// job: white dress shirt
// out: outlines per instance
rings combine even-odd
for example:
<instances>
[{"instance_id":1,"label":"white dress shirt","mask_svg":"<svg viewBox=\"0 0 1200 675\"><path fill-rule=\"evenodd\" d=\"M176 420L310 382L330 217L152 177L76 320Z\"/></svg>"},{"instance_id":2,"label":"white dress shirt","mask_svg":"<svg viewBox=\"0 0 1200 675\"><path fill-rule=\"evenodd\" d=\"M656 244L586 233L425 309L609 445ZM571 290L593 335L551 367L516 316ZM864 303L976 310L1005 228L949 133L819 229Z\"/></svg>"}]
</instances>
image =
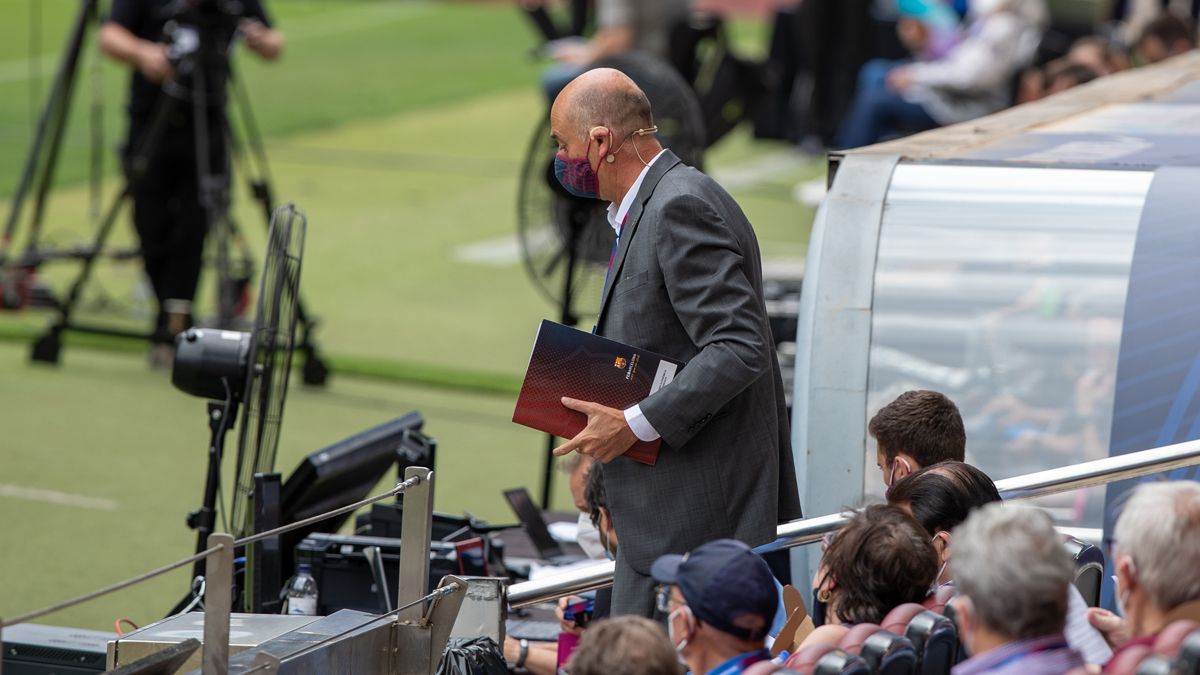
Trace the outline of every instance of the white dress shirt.
<instances>
[{"instance_id":1,"label":"white dress shirt","mask_svg":"<svg viewBox=\"0 0 1200 675\"><path fill-rule=\"evenodd\" d=\"M623 222L627 216L645 178L654 162L663 154L661 150L657 155L649 161L622 199L619 205L615 202L610 204L607 210L607 218L610 225L617 234L619 240ZM644 416L639 405L637 404L623 411L627 422L637 438L643 441L651 441L659 439L660 435Z\"/></svg>"}]
</instances>

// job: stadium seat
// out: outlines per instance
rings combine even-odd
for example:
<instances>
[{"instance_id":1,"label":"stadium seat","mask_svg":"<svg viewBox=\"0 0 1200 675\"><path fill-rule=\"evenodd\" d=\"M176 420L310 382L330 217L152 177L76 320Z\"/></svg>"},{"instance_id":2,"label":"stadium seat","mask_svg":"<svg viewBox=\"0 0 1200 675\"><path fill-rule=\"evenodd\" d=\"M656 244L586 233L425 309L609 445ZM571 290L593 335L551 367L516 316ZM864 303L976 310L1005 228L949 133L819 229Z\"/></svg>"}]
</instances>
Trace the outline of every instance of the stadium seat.
<instances>
[{"instance_id":1,"label":"stadium seat","mask_svg":"<svg viewBox=\"0 0 1200 675\"><path fill-rule=\"evenodd\" d=\"M1174 673L1172 660L1164 655L1155 653L1150 655L1143 659L1137 667L1136 675L1171 675Z\"/></svg>"},{"instance_id":2,"label":"stadium seat","mask_svg":"<svg viewBox=\"0 0 1200 675\"><path fill-rule=\"evenodd\" d=\"M1200 675L1200 631L1194 631L1185 638L1180 647L1177 662L1178 672L1182 675Z\"/></svg>"},{"instance_id":3,"label":"stadium seat","mask_svg":"<svg viewBox=\"0 0 1200 675\"><path fill-rule=\"evenodd\" d=\"M956 589L951 585L947 586L942 586L937 588L933 595L926 599L922 604L925 608L938 613L943 613L948 602L953 598L956 593Z\"/></svg>"},{"instance_id":4,"label":"stadium seat","mask_svg":"<svg viewBox=\"0 0 1200 675\"><path fill-rule=\"evenodd\" d=\"M871 675L872 671L868 663L863 659L840 649L833 649L820 658L817 662L815 668L811 671L812 675Z\"/></svg>"},{"instance_id":5,"label":"stadium seat","mask_svg":"<svg viewBox=\"0 0 1200 675\"><path fill-rule=\"evenodd\" d=\"M1136 675L1141 662L1153 653L1152 647L1144 645L1137 645L1124 650L1114 656L1112 660L1105 666L1106 675Z\"/></svg>"},{"instance_id":6,"label":"stadium seat","mask_svg":"<svg viewBox=\"0 0 1200 675\"><path fill-rule=\"evenodd\" d=\"M884 618L880 625L885 630L898 634L904 634L910 621L917 615L924 611L927 611L923 605L916 603L905 603L891 610Z\"/></svg>"},{"instance_id":7,"label":"stadium seat","mask_svg":"<svg viewBox=\"0 0 1200 675\"><path fill-rule=\"evenodd\" d=\"M815 668L818 661L825 655L836 650L837 648L829 645L819 644L814 645L810 645L799 650L788 658L784 665L788 668L797 672L805 674L812 673Z\"/></svg>"},{"instance_id":8,"label":"stadium seat","mask_svg":"<svg viewBox=\"0 0 1200 675\"><path fill-rule=\"evenodd\" d=\"M908 639L900 635L880 629L866 638L863 643L859 654L877 675L914 675L917 671L917 653Z\"/></svg>"},{"instance_id":9,"label":"stadium seat","mask_svg":"<svg viewBox=\"0 0 1200 675\"><path fill-rule=\"evenodd\" d=\"M918 658L919 672L923 675L949 675L952 667L959 662L960 645L955 624L948 617L926 610L912 617L904 634L913 645Z\"/></svg>"},{"instance_id":10,"label":"stadium seat","mask_svg":"<svg viewBox=\"0 0 1200 675\"><path fill-rule=\"evenodd\" d=\"M1074 579L1074 584L1089 607L1099 606L1101 585L1104 575L1105 558L1100 548L1072 537L1067 537L1064 541L1064 547L1072 557L1076 567Z\"/></svg>"},{"instance_id":11,"label":"stadium seat","mask_svg":"<svg viewBox=\"0 0 1200 675\"><path fill-rule=\"evenodd\" d=\"M1200 628L1200 623L1189 620L1180 620L1171 623L1160 632L1155 641L1153 647L1155 652L1173 659L1178 657L1184 640L1191 634Z\"/></svg>"},{"instance_id":12,"label":"stadium seat","mask_svg":"<svg viewBox=\"0 0 1200 675\"><path fill-rule=\"evenodd\" d=\"M876 632L881 630L881 626L871 623L864 623L851 626L848 631L839 642L838 647L852 654L858 655L867 637Z\"/></svg>"}]
</instances>

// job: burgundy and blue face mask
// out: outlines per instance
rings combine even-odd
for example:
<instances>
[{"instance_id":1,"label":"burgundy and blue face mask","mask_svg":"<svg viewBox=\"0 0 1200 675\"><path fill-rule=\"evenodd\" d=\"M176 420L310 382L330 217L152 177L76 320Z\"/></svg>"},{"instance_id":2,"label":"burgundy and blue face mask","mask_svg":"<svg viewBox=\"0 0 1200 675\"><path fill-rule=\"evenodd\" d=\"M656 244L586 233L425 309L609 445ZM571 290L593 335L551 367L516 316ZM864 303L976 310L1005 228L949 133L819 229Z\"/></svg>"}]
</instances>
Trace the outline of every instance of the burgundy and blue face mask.
<instances>
[{"instance_id":1,"label":"burgundy and blue face mask","mask_svg":"<svg viewBox=\"0 0 1200 675\"><path fill-rule=\"evenodd\" d=\"M570 194L582 198L599 199L598 190L598 179L595 171L591 168L588 158L591 141L589 140L588 147L583 156L579 158L567 158L563 151L559 151L554 158L554 174L560 183Z\"/></svg>"}]
</instances>

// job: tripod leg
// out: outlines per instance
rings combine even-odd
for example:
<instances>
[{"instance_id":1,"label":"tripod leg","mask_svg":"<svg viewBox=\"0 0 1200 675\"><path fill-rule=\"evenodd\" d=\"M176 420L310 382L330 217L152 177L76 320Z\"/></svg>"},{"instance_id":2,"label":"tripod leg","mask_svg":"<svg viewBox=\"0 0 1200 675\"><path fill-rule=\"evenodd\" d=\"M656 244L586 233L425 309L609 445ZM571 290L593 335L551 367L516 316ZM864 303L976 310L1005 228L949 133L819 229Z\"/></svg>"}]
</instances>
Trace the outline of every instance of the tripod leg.
<instances>
[{"instance_id":1,"label":"tripod leg","mask_svg":"<svg viewBox=\"0 0 1200 675\"><path fill-rule=\"evenodd\" d=\"M73 26L65 53L58 69L48 102L39 119L31 148L11 202L9 214L0 244L0 264L4 263L8 246L15 236L17 224L28 192L32 185L39 166L44 166L43 158L49 155L48 165L52 167L57 157L57 150L60 145L77 71L78 64L88 24L96 14L98 0L84 0ZM40 204L47 189L52 170L47 168L40 178L41 182L37 188ZM34 235L30 240L32 246L36 239Z\"/></svg>"}]
</instances>

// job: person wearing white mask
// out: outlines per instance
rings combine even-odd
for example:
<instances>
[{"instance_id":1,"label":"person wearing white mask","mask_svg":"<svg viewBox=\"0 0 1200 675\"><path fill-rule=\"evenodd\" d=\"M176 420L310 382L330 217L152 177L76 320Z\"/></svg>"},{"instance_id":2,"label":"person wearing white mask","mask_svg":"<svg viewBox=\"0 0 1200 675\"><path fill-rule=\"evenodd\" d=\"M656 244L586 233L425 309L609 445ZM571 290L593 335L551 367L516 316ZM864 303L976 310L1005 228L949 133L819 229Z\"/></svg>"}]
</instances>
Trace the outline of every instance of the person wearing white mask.
<instances>
[{"instance_id":1,"label":"person wearing white mask","mask_svg":"<svg viewBox=\"0 0 1200 675\"><path fill-rule=\"evenodd\" d=\"M868 145L893 136L966 121L1000 111L1011 104L1013 81L1020 70L1032 62L1049 19L1045 0L969 0L965 37L942 59L899 66L887 72L886 86L858 92L835 140L839 149Z\"/></svg>"}]
</instances>

